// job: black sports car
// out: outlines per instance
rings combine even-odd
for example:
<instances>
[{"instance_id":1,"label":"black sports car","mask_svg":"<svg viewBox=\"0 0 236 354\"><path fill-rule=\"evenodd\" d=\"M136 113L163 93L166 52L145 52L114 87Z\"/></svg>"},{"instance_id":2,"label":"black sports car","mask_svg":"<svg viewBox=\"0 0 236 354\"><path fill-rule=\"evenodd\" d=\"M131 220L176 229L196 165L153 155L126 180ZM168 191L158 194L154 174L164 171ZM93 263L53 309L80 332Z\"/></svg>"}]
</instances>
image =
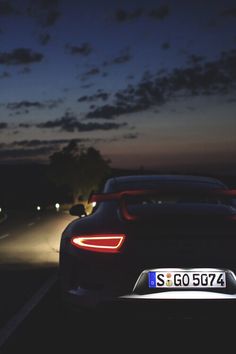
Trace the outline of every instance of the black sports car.
<instances>
[{"instance_id":1,"label":"black sports car","mask_svg":"<svg viewBox=\"0 0 236 354\"><path fill-rule=\"evenodd\" d=\"M75 205L70 209L71 214L79 217L70 223L62 234L60 249L59 273L63 299L74 306L86 306L110 303L147 304L159 304L194 300L200 302L216 300L231 303L236 300L236 192L217 179L197 176L179 175L136 175L111 178L107 180L101 193L91 195L90 201L93 205L92 213L87 215L82 204Z\"/></svg>"}]
</instances>

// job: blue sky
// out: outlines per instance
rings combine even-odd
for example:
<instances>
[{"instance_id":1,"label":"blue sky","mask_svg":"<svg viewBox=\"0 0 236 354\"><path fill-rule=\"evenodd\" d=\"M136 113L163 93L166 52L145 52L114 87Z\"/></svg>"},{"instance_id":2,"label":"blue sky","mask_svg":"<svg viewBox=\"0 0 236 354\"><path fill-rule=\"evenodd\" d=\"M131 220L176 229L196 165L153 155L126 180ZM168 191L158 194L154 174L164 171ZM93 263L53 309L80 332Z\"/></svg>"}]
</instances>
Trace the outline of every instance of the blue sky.
<instances>
[{"instance_id":1,"label":"blue sky","mask_svg":"<svg viewBox=\"0 0 236 354\"><path fill-rule=\"evenodd\" d=\"M113 167L152 168L163 170L203 169L236 172L235 156L236 146L236 98L235 94L236 72L236 1L195 1L179 0L175 1L139 0L128 1L18 0L0 0L0 156L1 162L39 161L47 162L50 155L67 144L72 139L85 146L93 146L101 151L103 156L110 159Z\"/></svg>"}]
</instances>

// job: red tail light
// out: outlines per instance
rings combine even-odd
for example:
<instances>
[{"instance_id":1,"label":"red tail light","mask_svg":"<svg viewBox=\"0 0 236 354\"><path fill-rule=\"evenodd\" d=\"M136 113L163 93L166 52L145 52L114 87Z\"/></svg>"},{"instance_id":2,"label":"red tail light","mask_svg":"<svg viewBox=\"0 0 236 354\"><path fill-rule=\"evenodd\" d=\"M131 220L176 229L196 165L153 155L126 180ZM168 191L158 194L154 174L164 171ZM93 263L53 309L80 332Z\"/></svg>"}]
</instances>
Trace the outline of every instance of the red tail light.
<instances>
[{"instance_id":1,"label":"red tail light","mask_svg":"<svg viewBox=\"0 0 236 354\"><path fill-rule=\"evenodd\" d=\"M118 253L124 241L125 237L125 235L121 234L106 234L104 235L90 235L76 236L72 237L71 241L72 245L73 245L78 248L95 252L112 253Z\"/></svg>"}]
</instances>

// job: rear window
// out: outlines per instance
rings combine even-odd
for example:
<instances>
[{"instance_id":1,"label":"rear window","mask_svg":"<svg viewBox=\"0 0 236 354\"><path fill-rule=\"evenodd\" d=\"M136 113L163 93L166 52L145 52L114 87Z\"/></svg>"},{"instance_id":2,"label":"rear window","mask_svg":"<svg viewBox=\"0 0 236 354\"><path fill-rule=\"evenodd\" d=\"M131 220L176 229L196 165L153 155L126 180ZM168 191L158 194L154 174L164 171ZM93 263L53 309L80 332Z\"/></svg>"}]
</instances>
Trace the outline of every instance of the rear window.
<instances>
[{"instance_id":1,"label":"rear window","mask_svg":"<svg viewBox=\"0 0 236 354\"><path fill-rule=\"evenodd\" d=\"M197 195L191 195L191 193L187 194L164 194L163 193L159 195L152 194L154 195L142 196L132 196L126 197L126 204L132 206L136 205L145 206L153 206L157 205L159 206L167 204L203 204L226 205L232 205L236 206L236 199L224 197L225 198L219 197L213 197Z\"/></svg>"},{"instance_id":2,"label":"rear window","mask_svg":"<svg viewBox=\"0 0 236 354\"><path fill-rule=\"evenodd\" d=\"M125 182L117 183L115 186L115 191L133 190L144 189L153 189L158 190L156 189L165 190L177 189L190 190L205 190L222 189L226 189L226 186L224 184L218 183L195 182L177 181L172 182L168 181L128 181L130 182Z\"/></svg>"}]
</instances>

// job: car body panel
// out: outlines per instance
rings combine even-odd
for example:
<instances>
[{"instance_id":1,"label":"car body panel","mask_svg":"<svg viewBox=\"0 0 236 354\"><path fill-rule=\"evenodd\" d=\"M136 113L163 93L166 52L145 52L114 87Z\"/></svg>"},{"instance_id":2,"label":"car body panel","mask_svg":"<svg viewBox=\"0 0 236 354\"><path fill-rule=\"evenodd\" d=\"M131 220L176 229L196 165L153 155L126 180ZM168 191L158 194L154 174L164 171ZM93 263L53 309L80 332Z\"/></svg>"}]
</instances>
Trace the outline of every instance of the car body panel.
<instances>
[{"instance_id":1,"label":"car body panel","mask_svg":"<svg viewBox=\"0 0 236 354\"><path fill-rule=\"evenodd\" d=\"M176 299L193 299L198 300L221 299L225 301L236 299L236 284L235 280L236 266L235 254L236 238L236 210L231 199L226 201L219 199L208 202L196 201L170 202L155 200L154 204L140 204L132 201L128 207L138 218L134 221L126 220L120 211L119 200L114 200L99 202L89 216L72 221L66 228L61 237L59 271L61 283L62 293L66 301L75 306L97 306L101 303L123 301L156 301ZM137 290L140 279L150 270L162 268L177 269L223 269L231 277L230 285L223 289L193 289L189 288L177 290L150 289L147 285L147 280L141 292ZM163 175L141 176L129 176L111 178L104 184L103 193L115 193L127 190L144 189L178 190L197 194L203 191L228 190L227 185L213 178L197 176ZM94 235L123 234L127 237L118 254L98 253L76 248L70 241L73 236Z\"/></svg>"}]
</instances>

